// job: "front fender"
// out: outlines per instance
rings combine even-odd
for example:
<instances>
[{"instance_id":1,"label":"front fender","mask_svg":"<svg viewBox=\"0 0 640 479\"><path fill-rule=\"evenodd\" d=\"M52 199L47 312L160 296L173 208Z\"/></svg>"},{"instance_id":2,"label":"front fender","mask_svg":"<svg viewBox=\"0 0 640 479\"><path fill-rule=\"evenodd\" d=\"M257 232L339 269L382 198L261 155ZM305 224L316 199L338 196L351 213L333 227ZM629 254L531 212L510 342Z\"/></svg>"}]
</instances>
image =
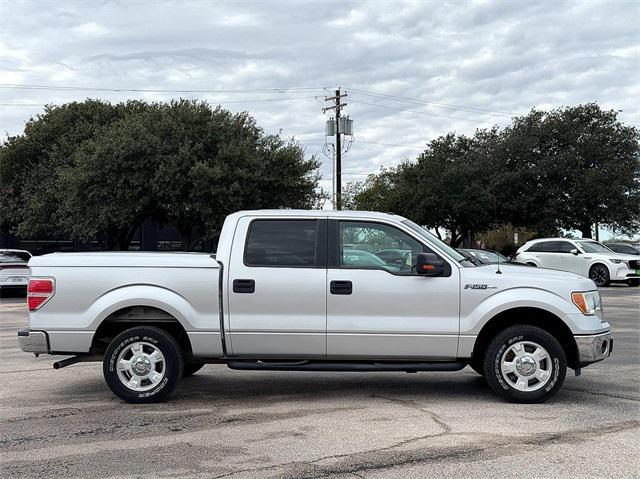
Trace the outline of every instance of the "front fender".
<instances>
[{"instance_id":1,"label":"front fender","mask_svg":"<svg viewBox=\"0 0 640 479\"><path fill-rule=\"evenodd\" d=\"M464 303L461 308L460 331L461 335L477 335L490 319L507 310L524 307L536 308L548 311L566 322L575 306L557 294L542 289L531 287L516 287L498 291L482 299L472 298L465 298L469 304L466 309ZM486 294L486 290L481 290L477 294Z\"/></svg>"},{"instance_id":2,"label":"front fender","mask_svg":"<svg viewBox=\"0 0 640 479\"><path fill-rule=\"evenodd\" d=\"M601 321L597 316L585 316L571 303L559 295L547 290L531 287L518 287L499 291L480 300L468 298L467 302L476 305L472 306L463 304L461 309L460 328L460 339L458 351L459 357L470 357L478 334L489 321L500 313L517 308L536 308L552 314L557 317L567 325L573 334L592 334L610 330L609 324ZM480 290L477 294L484 294Z\"/></svg>"},{"instance_id":3,"label":"front fender","mask_svg":"<svg viewBox=\"0 0 640 479\"><path fill-rule=\"evenodd\" d=\"M487 322L497 315L508 310L525 307L541 309L555 315L567 325L573 334L593 334L608 330L610 325L605 322L601 322L599 316L584 316L572 302L557 294L547 290L533 287L518 287L499 291L479 302L465 314L461 315L460 328L461 335L477 335ZM463 304L462 311L467 311Z\"/></svg>"}]
</instances>

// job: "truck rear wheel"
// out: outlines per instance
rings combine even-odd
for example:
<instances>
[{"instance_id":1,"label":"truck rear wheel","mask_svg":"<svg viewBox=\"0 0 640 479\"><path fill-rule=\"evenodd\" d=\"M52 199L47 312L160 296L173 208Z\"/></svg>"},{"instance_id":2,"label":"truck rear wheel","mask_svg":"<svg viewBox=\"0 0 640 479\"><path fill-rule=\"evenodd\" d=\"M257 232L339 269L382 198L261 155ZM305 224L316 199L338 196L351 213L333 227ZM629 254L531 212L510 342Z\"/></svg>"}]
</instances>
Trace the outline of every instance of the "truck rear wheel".
<instances>
[{"instance_id":1,"label":"truck rear wheel","mask_svg":"<svg viewBox=\"0 0 640 479\"><path fill-rule=\"evenodd\" d=\"M106 350L103 362L103 373L107 384L115 395L130 403L150 403L162 401L174 390L183 373L184 361L179 345L168 333L161 329L154 327L133 327L121 333L113 339Z\"/></svg>"},{"instance_id":2,"label":"truck rear wheel","mask_svg":"<svg viewBox=\"0 0 640 479\"><path fill-rule=\"evenodd\" d=\"M563 348L557 340L547 332L537 327L528 325L516 325L501 331L490 343L487 348L484 361L484 376L490 386L495 392L511 402L522 403L538 403L546 401L558 392L564 381L566 373L567 363Z\"/></svg>"}]
</instances>

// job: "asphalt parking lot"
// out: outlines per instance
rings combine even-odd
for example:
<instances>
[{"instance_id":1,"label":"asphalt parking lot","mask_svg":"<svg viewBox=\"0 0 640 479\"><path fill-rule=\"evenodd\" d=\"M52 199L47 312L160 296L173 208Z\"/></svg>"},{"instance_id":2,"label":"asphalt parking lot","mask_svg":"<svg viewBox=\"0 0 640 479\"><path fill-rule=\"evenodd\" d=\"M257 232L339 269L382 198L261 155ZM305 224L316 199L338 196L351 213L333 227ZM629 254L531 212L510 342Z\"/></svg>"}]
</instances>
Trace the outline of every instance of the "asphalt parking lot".
<instances>
[{"instance_id":1,"label":"asphalt parking lot","mask_svg":"<svg viewBox=\"0 0 640 479\"><path fill-rule=\"evenodd\" d=\"M614 355L608 360L585 369L581 378L568 375L563 389L554 399L543 405L517 405L501 402L469 367L458 373L363 373L233 372L224 366L210 365L193 377L184 380L167 403L142 406L129 405L115 398L103 382L100 363L83 363L54 372L51 357L36 358L17 349L16 332L28 322L24 298L0 299L0 376L3 380L0 395L0 476L9 478L80 477L84 478L163 477L217 478L290 477L399 478L450 477L528 477L547 478L640 477L637 460L640 446L640 288L620 287L603 288L604 307L615 337Z\"/></svg>"}]
</instances>

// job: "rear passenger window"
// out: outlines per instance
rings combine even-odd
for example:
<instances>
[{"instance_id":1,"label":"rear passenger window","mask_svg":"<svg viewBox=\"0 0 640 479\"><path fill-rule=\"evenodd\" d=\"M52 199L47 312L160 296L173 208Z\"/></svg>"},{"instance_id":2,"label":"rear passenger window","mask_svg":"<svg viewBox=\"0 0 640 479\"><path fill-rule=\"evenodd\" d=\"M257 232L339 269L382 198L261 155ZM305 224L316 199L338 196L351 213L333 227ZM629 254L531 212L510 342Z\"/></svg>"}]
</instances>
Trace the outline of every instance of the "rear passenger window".
<instances>
[{"instance_id":1,"label":"rear passenger window","mask_svg":"<svg viewBox=\"0 0 640 479\"><path fill-rule=\"evenodd\" d=\"M317 254L318 221L314 220L254 220L250 226L245 251L244 261L247 266L297 267L313 267L318 265Z\"/></svg>"},{"instance_id":2,"label":"rear passenger window","mask_svg":"<svg viewBox=\"0 0 640 479\"><path fill-rule=\"evenodd\" d=\"M570 253L575 247L573 244L566 241L561 241L556 243L554 250L554 252L565 253Z\"/></svg>"},{"instance_id":3,"label":"rear passenger window","mask_svg":"<svg viewBox=\"0 0 640 479\"><path fill-rule=\"evenodd\" d=\"M551 241L546 243L545 248L545 252L558 253L569 253L574 247L572 244L566 241Z\"/></svg>"},{"instance_id":4,"label":"rear passenger window","mask_svg":"<svg viewBox=\"0 0 640 479\"><path fill-rule=\"evenodd\" d=\"M526 251L529 252L541 252L545 251L545 242L539 242L530 246Z\"/></svg>"}]
</instances>

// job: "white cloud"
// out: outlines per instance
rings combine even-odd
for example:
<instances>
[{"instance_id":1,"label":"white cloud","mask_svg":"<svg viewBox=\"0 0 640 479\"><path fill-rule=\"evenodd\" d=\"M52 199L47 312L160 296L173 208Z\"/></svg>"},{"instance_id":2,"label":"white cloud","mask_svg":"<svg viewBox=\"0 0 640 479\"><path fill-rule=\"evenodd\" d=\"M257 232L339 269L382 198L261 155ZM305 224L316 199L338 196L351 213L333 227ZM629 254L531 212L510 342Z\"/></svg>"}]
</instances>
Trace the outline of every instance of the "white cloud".
<instances>
[{"instance_id":1,"label":"white cloud","mask_svg":"<svg viewBox=\"0 0 640 479\"><path fill-rule=\"evenodd\" d=\"M105 27L94 22L90 22L86 23L83 23L73 28L73 30L83 36L97 36L105 34L108 30Z\"/></svg>"},{"instance_id":2,"label":"white cloud","mask_svg":"<svg viewBox=\"0 0 640 479\"><path fill-rule=\"evenodd\" d=\"M416 156L419 146L448 131L471 133L477 128L510 121L498 112L525 113L535 106L549 108L595 100L608 108L624 110L621 120L640 127L638 33L640 3L598 1L549 3L498 1L466 2L394 2L333 0L321 2L161 2L48 3L46 9L37 1L0 3L0 83L50 84L137 89L204 90L275 89L310 86L315 90L233 94L143 93L0 89L0 103L59 103L93 96L115 101L133 98L160 100L183 97L215 101L260 100L282 97L288 100L223 104L233 111L250 110L264 130L302 138L309 154L317 154L323 161L324 185L330 184L331 164L321 153L322 138L326 117L320 113L324 97L340 85L349 89L347 113L355 120L356 141L344 159L345 172L371 172ZM0 128L12 135L21 132L27 119L38 112L37 107L4 107L0 107ZM418 103L367 95L357 90L373 91L432 103ZM344 180L363 178L351 173Z\"/></svg>"}]
</instances>

